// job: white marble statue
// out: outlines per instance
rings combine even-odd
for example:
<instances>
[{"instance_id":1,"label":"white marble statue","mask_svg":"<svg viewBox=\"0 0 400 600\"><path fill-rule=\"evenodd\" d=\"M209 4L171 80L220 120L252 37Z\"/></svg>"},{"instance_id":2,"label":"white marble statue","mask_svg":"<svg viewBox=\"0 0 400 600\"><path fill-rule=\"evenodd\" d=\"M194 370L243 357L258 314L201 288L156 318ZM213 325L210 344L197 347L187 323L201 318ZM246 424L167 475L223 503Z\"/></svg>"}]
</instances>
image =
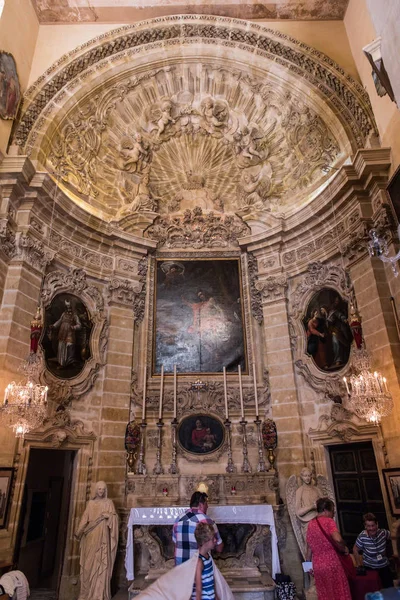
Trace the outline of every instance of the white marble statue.
<instances>
[{"instance_id":1,"label":"white marble statue","mask_svg":"<svg viewBox=\"0 0 400 600\"><path fill-rule=\"evenodd\" d=\"M102 480L96 483L95 497L88 502L75 535L80 542L80 589L79 600L111 600L110 584L118 543L118 518L113 501L107 498L107 486Z\"/></svg>"},{"instance_id":2,"label":"white marble statue","mask_svg":"<svg viewBox=\"0 0 400 600\"><path fill-rule=\"evenodd\" d=\"M288 480L286 488L286 496L288 509L293 529L301 552L305 561L306 551L306 536L308 524L317 514L316 507L317 500L321 497L328 497L334 500L332 491L326 478L320 475L317 476L317 486L312 482L312 472L308 467L304 467L300 474L301 483L298 487L296 475L292 475Z\"/></svg>"}]
</instances>

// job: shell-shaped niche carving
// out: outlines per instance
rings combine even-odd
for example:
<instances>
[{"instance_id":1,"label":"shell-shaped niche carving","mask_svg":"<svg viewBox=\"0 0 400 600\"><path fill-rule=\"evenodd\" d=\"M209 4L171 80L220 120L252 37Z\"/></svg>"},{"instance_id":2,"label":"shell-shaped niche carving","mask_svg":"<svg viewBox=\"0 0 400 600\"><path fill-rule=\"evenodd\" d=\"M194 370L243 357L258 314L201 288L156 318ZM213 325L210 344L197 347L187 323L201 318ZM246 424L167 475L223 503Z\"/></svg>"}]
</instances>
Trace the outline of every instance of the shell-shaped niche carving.
<instances>
[{"instance_id":1,"label":"shell-shaped niche carving","mask_svg":"<svg viewBox=\"0 0 400 600\"><path fill-rule=\"evenodd\" d=\"M173 65L151 70L136 76L131 72L120 75L117 83L110 80L78 102L54 129L45 151L48 168L60 174L67 189L110 220L119 221L132 214L179 212L198 206L206 210L222 210L236 212L242 215L253 213L289 213L300 208L329 176L327 167L345 160L343 132L332 115L328 117L304 89L294 89L290 83L275 76L265 79L228 66L189 63Z\"/></svg>"}]
</instances>

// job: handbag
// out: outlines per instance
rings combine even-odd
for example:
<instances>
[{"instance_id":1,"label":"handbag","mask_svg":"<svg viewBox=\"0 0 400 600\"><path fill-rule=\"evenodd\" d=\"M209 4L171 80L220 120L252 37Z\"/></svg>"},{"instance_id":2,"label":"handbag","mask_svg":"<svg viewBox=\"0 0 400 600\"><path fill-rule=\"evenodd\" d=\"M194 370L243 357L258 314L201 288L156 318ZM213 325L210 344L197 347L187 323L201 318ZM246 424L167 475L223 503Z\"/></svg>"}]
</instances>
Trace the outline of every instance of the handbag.
<instances>
[{"instance_id":1,"label":"handbag","mask_svg":"<svg viewBox=\"0 0 400 600\"><path fill-rule=\"evenodd\" d=\"M334 542L331 538L324 530L318 520L318 518L316 518L317 523L321 531L325 537L330 543L334 549L340 561L346 576L348 580L355 579L357 575L356 570L351 557L350 554L345 554L339 551Z\"/></svg>"}]
</instances>

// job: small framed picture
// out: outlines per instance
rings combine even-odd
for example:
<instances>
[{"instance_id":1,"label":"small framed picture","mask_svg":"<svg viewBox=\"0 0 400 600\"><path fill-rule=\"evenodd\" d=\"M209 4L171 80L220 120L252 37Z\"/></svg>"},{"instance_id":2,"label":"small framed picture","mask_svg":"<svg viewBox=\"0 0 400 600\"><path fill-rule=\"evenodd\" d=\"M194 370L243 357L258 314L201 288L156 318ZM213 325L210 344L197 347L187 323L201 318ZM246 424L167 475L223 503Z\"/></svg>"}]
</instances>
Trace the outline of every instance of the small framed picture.
<instances>
[{"instance_id":1,"label":"small framed picture","mask_svg":"<svg viewBox=\"0 0 400 600\"><path fill-rule=\"evenodd\" d=\"M6 527L8 512L10 501L11 490L14 468L0 468L0 529Z\"/></svg>"},{"instance_id":2,"label":"small framed picture","mask_svg":"<svg viewBox=\"0 0 400 600\"><path fill-rule=\"evenodd\" d=\"M400 468L391 468L387 469L383 469L382 472L384 477L387 493L389 498L391 511L393 516L400 517Z\"/></svg>"}]
</instances>

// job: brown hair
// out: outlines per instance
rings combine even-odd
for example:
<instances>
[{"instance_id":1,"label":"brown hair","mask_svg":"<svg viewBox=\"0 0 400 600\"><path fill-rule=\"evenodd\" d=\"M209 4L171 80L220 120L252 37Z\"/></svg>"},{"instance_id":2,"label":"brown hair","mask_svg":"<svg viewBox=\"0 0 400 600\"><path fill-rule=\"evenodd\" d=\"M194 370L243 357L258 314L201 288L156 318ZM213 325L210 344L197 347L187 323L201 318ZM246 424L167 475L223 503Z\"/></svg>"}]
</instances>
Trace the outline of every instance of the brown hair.
<instances>
[{"instance_id":1,"label":"brown hair","mask_svg":"<svg viewBox=\"0 0 400 600\"><path fill-rule=\"evenodd\" d=\"M371 521L376 523L378 522L377 517L372 513L370 512L363 515L363 519L364 525L367 521Z\"/></svg>"},{"instance_id":2,"label":"brown hair","mask_svg":"<svg viewBox=\"0 0 400 600\"><path fill-rule=\"evenodd\" d=\"M208 495L204 492L197 491L192 494L190 502L190 507L197 508L200 504L204 504L208 499Z\"/></svg>"},{"instance_id":3,"label":"brown hair","mask_svg":"<svg viewBox=\"0 0 400 600\"><path fill-rule=\"evenodd\" d=\"M334 504L332 500L327 497L323 497L318 499L316 503L317 513L321 513L325 510L330 511L334 511Z\"/></svg>"},{"instance_id":4,"label":"brown hair","mask_svg":"<svg viewBox=\"0 0 400 600\"><path fill-rule=\"evenodd\" d=\"M210 523L204 522L200 522L196 527L194 534L198 545L200 547L205 543L212 539L216 535L213 527Z\"/></svg>"}]
</instances>

